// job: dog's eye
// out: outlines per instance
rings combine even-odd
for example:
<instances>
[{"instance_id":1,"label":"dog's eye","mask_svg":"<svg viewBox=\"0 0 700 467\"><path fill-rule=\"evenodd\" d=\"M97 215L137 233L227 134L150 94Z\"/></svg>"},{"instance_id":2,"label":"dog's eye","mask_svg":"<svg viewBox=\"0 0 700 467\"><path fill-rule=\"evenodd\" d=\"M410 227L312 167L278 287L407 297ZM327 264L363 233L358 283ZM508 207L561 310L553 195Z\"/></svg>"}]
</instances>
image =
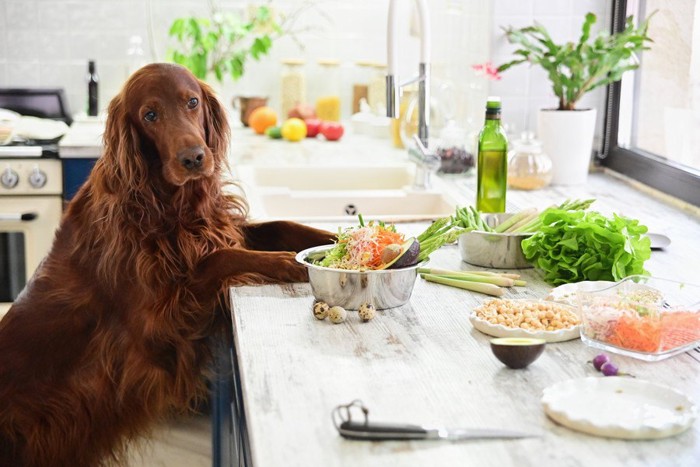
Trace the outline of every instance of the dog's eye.
<instances>
[{"instance_id":1,"label":"dog's eye","mask_svg":"<svg viewBox=\"0 0 700 467\"><path fill-rule=\"evenodd\" d=\"M157 114L153 111L148 111L144 116L144 120L149 121L147 122L152 122L156 121L157 118Z\"/></svg>"},{"instance_id":2,"label":"dog's eye","mask_svg":"<svg viewBox=\"0 0 700 467\"><path fill-rule=\"evenodd\" d=\"M194 98L189 99L188 104L188 108L193 109L198 105L199 101L198 99L193 97Z\"/></svg>"}]
</instances>

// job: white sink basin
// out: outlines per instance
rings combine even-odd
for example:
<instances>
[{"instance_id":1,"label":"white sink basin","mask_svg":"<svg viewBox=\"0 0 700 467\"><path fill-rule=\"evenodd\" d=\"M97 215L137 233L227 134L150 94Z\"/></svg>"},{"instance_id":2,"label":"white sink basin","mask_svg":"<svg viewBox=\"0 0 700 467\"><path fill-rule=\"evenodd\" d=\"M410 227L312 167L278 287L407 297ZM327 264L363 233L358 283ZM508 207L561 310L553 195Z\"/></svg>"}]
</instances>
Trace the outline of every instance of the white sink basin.
<instances>
[{"instance_id":1,"label":"white sink basin","mask_svg":"<svg viewBox=\"0 0 700 467\"><path fill-rule=\"evenodd\" d=\"M453 214L456 203L443 194L441 181L435 177L435 189L419 190L413 188L415 165L411 163L395 163L381 165L339 166L335 165L319 166L266 166L240 165L235 169L248 199L251 218L260 220L273 219L285 219L310 222L327 221L355 221L358 214L368 219L379 219L390 222L433 219Z\"/></svg>"},{"instance_id":2,"label":"white sink basin","mask_svg":"<svg viewBox=\"0 0 700 467\"><path fill-rule=\"evenodd\" d=\"M361 214L366 218L380 219L389 222L430 219L454 214L455 204L439 192L404 189L399 190L298 191L288 190L264 191L249 199L252 217L306 221L336 220L343 221Z\"/></svg>"},{"instance_id":3,"label":"white sink basin","mask_svg":"<svg viewBox=\"0 0 700 467\"><path fill-rule=\"evenodd\" d=\"M245 185L259 187L271 187L288 188L292 190L361 190L398 189L413 184L415 167L412 163L396 163L396 164L372 166L368 165L358 166L264 166L241 165L235 168L238 177Z\"/></svg>"}]
</instances>

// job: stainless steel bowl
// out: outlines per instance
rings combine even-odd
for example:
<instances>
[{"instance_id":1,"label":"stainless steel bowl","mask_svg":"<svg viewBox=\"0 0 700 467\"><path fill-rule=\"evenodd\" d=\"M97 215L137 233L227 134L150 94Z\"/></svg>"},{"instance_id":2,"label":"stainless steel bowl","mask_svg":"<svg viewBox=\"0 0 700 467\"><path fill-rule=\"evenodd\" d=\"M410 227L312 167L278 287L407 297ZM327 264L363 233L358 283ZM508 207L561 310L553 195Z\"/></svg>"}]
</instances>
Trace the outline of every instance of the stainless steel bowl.
<instances>
[{"instance_id":1,"label":"stainless steel bowl","mask_svg":"<svg viewBox=\"0 0 700 467\"><path fill-rule=\"evenodd\" d=\"M533 233L494 233L479 231L473 231L462 234L458 239L459 248L462 259L467 263L483 267L502 269L520 269L534 267L525 258L521 245L522 240L529 237ZM502 213L500 214L483 214L482 217L490 227L495 227L513 215L512 213Z\"/></svg>"},{"instance_id":2,"label":"stainless steel bowl","mask_svg":"<svg viewBox=\"0 0 700 467\"><path fill-rule=\"evenodd\" d=\"M308 268L310 285L315 298L325 302L332 306L340 306L349 310L356 310L364 303L372 303L376 309L385 309L397 307L403 305L409 301L415 284L418 268L424 265L425 261L406 268L371 271L361 271L345 270L323 267L311 264L307 260L308 256L313 256L330 249L334 245L325 245L304 250L297 254L296 260Z\"/></svg>"}]
</instances>

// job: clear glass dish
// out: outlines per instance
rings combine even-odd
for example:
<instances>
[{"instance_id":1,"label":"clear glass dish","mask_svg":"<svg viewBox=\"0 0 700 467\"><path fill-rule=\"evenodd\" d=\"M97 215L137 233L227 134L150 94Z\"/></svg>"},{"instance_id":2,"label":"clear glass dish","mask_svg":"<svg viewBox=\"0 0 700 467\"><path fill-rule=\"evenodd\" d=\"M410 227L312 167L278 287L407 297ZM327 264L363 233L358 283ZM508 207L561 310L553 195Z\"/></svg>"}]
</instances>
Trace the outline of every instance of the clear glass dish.
<instances>
[{"instance_id":1,"label":"clear glass dish","mask_svg":"<svg viewBox=\"0 0 700 467\"><path fill-rule=\"evenodd\" d=\"M689 350L700 345L700 286L671 280L642 276L631 276L613 285L594 290L579 291L578 295L582 321L581 328L581 339L588 345L616 353L648 361L658 361Z\"/></svg>"}]
</instances>

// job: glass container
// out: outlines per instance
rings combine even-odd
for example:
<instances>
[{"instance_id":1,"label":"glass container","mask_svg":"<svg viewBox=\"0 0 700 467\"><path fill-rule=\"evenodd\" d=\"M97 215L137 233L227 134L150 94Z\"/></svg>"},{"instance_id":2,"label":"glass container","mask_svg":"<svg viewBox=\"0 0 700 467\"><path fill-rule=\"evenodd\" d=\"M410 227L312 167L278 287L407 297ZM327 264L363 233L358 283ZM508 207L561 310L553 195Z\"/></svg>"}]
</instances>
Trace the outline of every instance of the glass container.
<instances>
[{"instance_id":1,"label":"glass container","mask_svg":"<svg viewBox=\"0 0 700 467\"><path fill-rule=\"evenodd\" d=\"M288 59L282 61L283 67L281 75L281 100L280 98L281 113L284 119L288 115L289 111L298 105L306 103L306 84L304 70L304 61L297 59Z\"/></svg>"},{"instance_id":2,"label":"glass container","mask_svg":"<svg viewBox=\"0 0 700 467\"><path fill-rule=\"evenodd\" d=\"M373 63L372 68L373 72L368 87L368 102L373 112L378 115L386 115L386 79L387 69L386 65L378 63Z\"/></svg>"},{"instance_id":3,"label":"glass container","mask_svg":"<svg viewBox=\"0 0 700 467\"><path fill-rule=\"evenodd\" d=\"M341 117L340 78L339 62L335 60L319 60L318 63L321 67L320 82L318 85L318 92L316 100L316 112L318 119L326 121L340 121Z\"/></svg>"},{"instance_id":4,"label":"glass container","mask_svg":"<svg viewBox=\"0 0 700 467\"><path fill-rule=\"evenodd\" d=\"M608 351L648 361L658 361L692 349L700 345L700 286L666 279L643 276L629 276L624 280L598 289L586 290L579 290L578 297L582 320L581 340L588 345Z\"/></svg>"},{"instance_id":5,"label":"glass container","mask_svg":"<svg viewBox=\"0 0 700 467\"><path fill-rule=\"evenodd\" d=\"M467 131L463 128L457 125L454 120L449 120L445 126L440 132L438 137L431 140L431 150L440 157L441 161L438 172L444 174L463 174L469 172L475 165L475 157L468 138Z\"/></svg>"},{"instance_id":6,"label":"glass container","mask_svg":"<svg viewBox=\"0 0 700 467\"><path fill-rule=\"evenodd\" d=\"M523 190L535 190L548 186L552 179L552 161L546 154L542 152L542 143L535 139L532 132L523 132L520 139L513 142L513 150L510 151L508 157L508 186L512 188Z\"/></svg>"},{"instance_id":7,"label":"glass container","mask_svg":"<svg viewBox=\"0 0 700 467\"><path fill-rule=\"evenodd\" d=\"M358 114L361 110L361 101L363 100L368 101L369 84L372 78L373 62L361 61L357 61L355 64L355 70L353 82L352 103L352 114Z\"/></svg>"}]
</instances>

